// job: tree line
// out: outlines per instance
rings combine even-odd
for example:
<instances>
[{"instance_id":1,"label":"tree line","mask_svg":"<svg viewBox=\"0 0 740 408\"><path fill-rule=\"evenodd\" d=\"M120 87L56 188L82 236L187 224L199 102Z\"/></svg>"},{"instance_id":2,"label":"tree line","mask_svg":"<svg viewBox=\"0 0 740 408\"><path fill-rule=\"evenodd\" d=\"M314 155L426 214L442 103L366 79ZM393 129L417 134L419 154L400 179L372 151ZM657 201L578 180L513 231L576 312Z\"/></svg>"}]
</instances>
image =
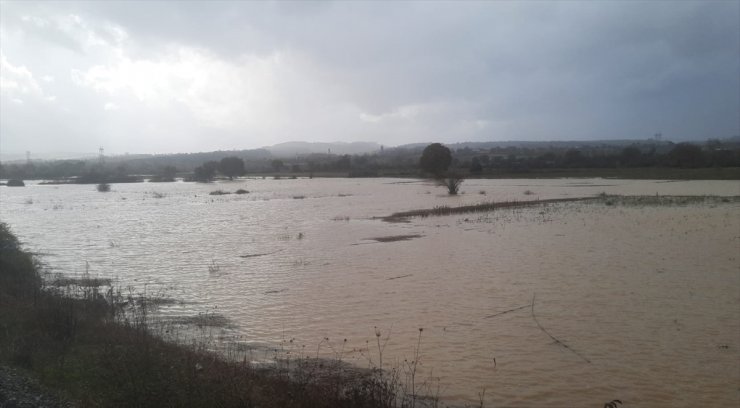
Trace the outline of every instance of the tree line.
<instances>
[{"instance_id":1,"label":"tree line","mask_svg":"<svg viewBox=\"0 0 740 408\"><path fill-rule=\"evenodd\" d=\"M102 163L97 160L63 160L0 164L0 179L41 179L48 180L71 179L81 183L118 182L132 182L147 178L153 181L173 181L176 176L195 181L208 181L219 175L230 178L247 174L281 174L308 175L317 174L358 177L397 176L421 177L420 164L425 145L415 148L389 148L372 154L352 155L313 154L279 158L264 154L230 154L216 151L212 154L168 155L140 158L113 157ZM514 146L472 149L467 147L450 150L448 168L467 176L494 176L499 173L522 173L555 169L685 168L730 167L740 168L740 141L725 141L711 140L703 144L664 142L660 143L640 142L625 146L601 145L597 142L584 143L581 147ZM220 157L216 159L201 160L210 157Z\"/></svg>"}]
</instances>

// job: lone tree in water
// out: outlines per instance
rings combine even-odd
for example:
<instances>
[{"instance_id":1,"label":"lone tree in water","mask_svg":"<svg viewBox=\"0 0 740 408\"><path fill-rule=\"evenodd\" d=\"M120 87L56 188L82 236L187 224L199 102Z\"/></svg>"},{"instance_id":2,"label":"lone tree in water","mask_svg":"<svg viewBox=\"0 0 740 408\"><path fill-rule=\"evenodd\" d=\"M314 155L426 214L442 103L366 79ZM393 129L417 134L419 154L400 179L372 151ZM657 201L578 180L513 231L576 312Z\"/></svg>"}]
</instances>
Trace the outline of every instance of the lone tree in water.
<instances>
[{"instance_id":1,"label":"lone tree in water","mask_svg":"<svg viewBox=\"0 0 740 408\"><path fill-rule=\"evenodd\" d=\"M218 167L218 171L225 176L229 177L230 180L233 180L233 177L242 175L245 173L244 162L243 160L237 157L227 157L220 160Z\"/></svg>"},{"instance_id":2,"label":"lone tree in water","mask_svg":"<svg viewBox=\"0 0 740 408\"><path fill-rule=\"evenodd\" d=\"M451 152L448 148L439 143L432 143L423 150L420 162L420 166L423 171L430 173L436 178L441 178L452 162Z\"/></svg>"},{"instance_id":3,"label":"lone tree in water","mask_svg":"<svg viewBox=\"0 0 740 408\"><path fill-rule=\"evenodd\" d=\"M433 143L426 147L423 152L420 161L420 166L422 170L433 175L436 180L438 185L446 187L450 195L457 195L461 184L464 180L461 176L447 171L452 161L451 152L448 148L439 143Z\"/></svg>"}]
</instances>

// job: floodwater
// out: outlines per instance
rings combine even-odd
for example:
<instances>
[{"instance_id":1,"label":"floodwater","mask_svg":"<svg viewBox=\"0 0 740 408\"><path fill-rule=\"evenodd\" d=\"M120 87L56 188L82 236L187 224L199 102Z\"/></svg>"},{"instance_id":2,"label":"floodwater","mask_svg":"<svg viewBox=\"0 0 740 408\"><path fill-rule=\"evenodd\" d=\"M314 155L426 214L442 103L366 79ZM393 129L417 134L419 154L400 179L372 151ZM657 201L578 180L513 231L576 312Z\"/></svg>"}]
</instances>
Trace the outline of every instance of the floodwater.
<instances>
[{"instance_id":1,"label":"floodwater","mask_svg":"<svg viewBox=\"0 0 740 408\"><path fill-rule=\"evenodd\" d=\"M419 378L448 403L473 403L484 388L487 405L517 407L598 406L617 398L630 407L739 406L740 396L740 206L737 202L664 206L642 206L571 203L452 216L411 219L409 223L388 223L374 218L400 211L494 201L592 196L600 193L654 195L740 195L739 181L643 181L600 179L523 180L467 180L459 197L446 196L443 189L420 181L392 179L345 179L251 180L209 184L179 183L114 184L110 193L98 193L92 185L31 185L24 188L0 187L0 217L56 273L113 278L121 286L160 292L184 302L165 308L162 313L183 316L206 312L222 314L234 323L230 331L242 343L342 359L358 365L378 364L375 327L387 341L383 368L400 367L419 349ZM217 189L232 191L244 187L250 194L212 196L207 193ZM404 235L403 241L387 238Z\"/></svg>"}]
</instances>

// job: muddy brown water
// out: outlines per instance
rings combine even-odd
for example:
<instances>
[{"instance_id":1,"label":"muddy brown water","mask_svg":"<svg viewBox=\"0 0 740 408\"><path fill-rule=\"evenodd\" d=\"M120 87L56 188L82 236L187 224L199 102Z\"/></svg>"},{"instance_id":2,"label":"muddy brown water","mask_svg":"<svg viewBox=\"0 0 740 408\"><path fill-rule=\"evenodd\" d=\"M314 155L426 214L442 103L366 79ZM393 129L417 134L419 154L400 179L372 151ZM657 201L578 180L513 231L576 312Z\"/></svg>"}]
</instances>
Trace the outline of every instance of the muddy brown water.
<instances>
[{"instance_id":1,"label":"muddy brown water","mask_svg":"<svg viewBox=\"0 0 740 408\"><path fill-rule=\"evenodd\" d=\"M412 218L409 223L388 223L375 219L399 211L485 202L594 196L600 193L654 195L740 195L739 181L642 181L590 179L534 180L467 180L459 197L448 197L440 187L413 180L377 179L259 180L211 183L115 184L110 193L98 193L92 185L0 187L0 216L53 271L74 277L88 271L93 277L114 279L119 286L162 293L182 301L163 306L161 313L182 318L209 311L229 318L228 338L265 350L277 348L348 361L363 366L378 363L374 328L389 338L384 354L384 367L400 366L413 357L421 327L419 378L447 403L474 403L484 388L488 405L517 407L598 406L617 398L630 407L688 406L737 406L740 401L740 212L738 202L663 206L642 206L572 203L441 217ZM210 196L212 190L235 191L242 187L250 194Z\"/></svg>"}]
</instances>

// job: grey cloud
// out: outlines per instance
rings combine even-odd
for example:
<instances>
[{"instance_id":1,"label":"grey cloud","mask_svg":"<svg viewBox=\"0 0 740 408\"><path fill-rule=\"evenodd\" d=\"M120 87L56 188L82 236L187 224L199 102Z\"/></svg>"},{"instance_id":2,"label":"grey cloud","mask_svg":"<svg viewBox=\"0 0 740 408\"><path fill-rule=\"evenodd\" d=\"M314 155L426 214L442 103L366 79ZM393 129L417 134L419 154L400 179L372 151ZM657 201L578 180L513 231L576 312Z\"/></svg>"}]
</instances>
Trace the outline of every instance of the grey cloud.
<instances>
[{"instance_id":1,"label":"grey cloud","mask_svg":"<svg viewBox=\"0 0 740 408\"><path fill-rule=\"evenodd\" d=\"M157 62L178 46L192 47L238 68L246 58L283 59L275 75L276 115L281 118L279 127L216 129L199 124L188 110L173 101L165 111L153 111L132 100L91 127L108 134L151 134L157 129L178 128L174 135L156 138L156 148L140 139L141 150L165 148L177 132L187 149L250 147L296 139L315 140L343 140L372 139L388 144L430 140L474 140L648 137L657 130L674 139L731 136L738 133L739 91L740 5L736 2L418 2L396 3L342 2L165 2L3 3L0 17L4 32L0 44L12 64L27 64L34 74L68 78L73 69L81 72L106 63L104 51L82 45L79 37L31 27L18 19L24 15L44 17L79 15L102 40L115 46L117 39L109 27L121 27L129 36L121 48L128 59ZM54 84L62 105L103 106L109 96L75 86L69 81ZM16 138L25 127L2 108L2 132L5 140ZM58 119L66 124L60 128L82 131L71 119ZM42 131L28 127L28 133L41 136ZM118 146L127 146L126 142L110 136Z\"/></svg>"}]
</instances>

